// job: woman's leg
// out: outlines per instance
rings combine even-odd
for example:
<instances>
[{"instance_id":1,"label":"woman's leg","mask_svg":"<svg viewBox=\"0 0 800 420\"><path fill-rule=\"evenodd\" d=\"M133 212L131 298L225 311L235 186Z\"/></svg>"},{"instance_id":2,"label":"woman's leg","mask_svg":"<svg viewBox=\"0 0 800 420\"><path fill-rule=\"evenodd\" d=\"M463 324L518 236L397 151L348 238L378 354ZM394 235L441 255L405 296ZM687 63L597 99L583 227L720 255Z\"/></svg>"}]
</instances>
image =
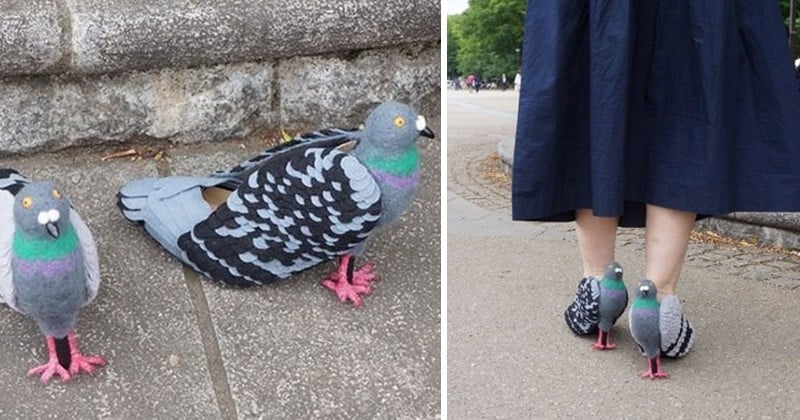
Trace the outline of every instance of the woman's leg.
<instances>
[{"instance_id":1,"label":"woman's leg","mask_svg":"<svg viewBox=\"0 0 800 420\"><path fill-rule=\"evenodd\" d=\"M590 209L576 209L575 214L576 218L578 243L583 263L584 277L593 276L598 278L602 276L605 267L614 260L615 241L618 222L618 217L596 217Z\"/></svg>"},{"instance_id":2,"label":"woman's leg","mask_svg":"<svg viewBox=\"0 0 800 420\"><path fill-rule=\"evenodd\" d=\"M658 289L658 300L674 293L684 260L690 232L695 221L696 214L688 212L666 208L648 204L646 209L645 254L645 278L652 280Z\"/></svg>"}]
</instances>

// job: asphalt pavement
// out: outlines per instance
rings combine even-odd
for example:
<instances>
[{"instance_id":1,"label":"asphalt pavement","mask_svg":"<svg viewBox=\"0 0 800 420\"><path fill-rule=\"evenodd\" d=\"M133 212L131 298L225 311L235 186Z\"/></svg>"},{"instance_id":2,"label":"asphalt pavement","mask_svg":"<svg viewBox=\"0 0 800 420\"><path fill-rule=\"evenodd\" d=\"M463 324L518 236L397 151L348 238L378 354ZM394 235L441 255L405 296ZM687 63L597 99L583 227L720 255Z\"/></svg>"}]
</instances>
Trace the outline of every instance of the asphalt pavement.
<instances>
[{"instance_id":1,"label":"asphalt pavement","mask_svg":"<svg viewBox=\"0 0 800 420\"><path fill-rule=\"evenodd\" d=\"M694 350L682 360L663 362L663 369L672 375L671 379L655 381L641 379L637 376L647 363L636 349L627 326L627 312L611 331L620 348L602 353L589 348L596 338L578 338L564 324L563 311L572 299L581 271L573 223L511 222L509 182L491 171L498 142L514 135L518 97L514 91L447 92L448 139L447 158L447 385L448 417L454 419L597 418L796 418L800 413L800 293L800 257L755 248L715 243L691 242L677 293L698 335ZM643 273L643 229L622 229L618 237L617 260L624 266L629 291Z\"/></svg>"},{"instance_id":2,"label":"asphalt pavement","mask_svg":"<svg viewBox=\"0 0 800 420\"><path fill-rule=\"evenodd\" d=\"M400 221L370 241L364 261L375 261L380 278L359 309L341 302L318 283L336 264L325 264L282 282L253 289L228 288L202 279L167 254L140 227L125 220L115 206L115 195L121 185L136 178L169 175L202 175L231 166L265 149L265 142L256 138L168 148L168 159L100 159L108 153L128 149L128 145L106 149L88 148L0 159L0 167L13 167L34 180L57 180L93 232L98 246L103 280L97 300L80 314L77 331L82 351L105 356L109 362L92 376L82 374L66 384L54 379L46 386L24 373L47 357L44 340L33 321L0 304L0 418L106 418L125 419L308 418L344 419L399 418L435 418L440 415L441 186L440 173L441 140L419 139L422 152L422 185L413 204ZM428 116L431 128L439 135L439 115Z\"/></svg>"}]
</instances>

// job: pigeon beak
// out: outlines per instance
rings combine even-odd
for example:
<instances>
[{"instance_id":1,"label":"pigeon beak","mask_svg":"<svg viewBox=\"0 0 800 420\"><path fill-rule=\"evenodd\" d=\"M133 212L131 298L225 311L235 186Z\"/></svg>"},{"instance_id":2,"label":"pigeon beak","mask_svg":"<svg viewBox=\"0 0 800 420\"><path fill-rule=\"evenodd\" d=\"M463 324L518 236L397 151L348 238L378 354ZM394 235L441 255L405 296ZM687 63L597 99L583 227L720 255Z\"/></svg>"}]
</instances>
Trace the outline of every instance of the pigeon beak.
<instances>
[{"instance_id":1,"label":"pigeon beak","mask_svg":"<svg viewBox=\"0 0 800 420\"><path fill-rule=\"evenodd\" d=\"M417 130L419 130L420 135L426 137L431 138L435 138L433 131L428 127L426 121L424 117L420 115L417 117L416 126Z\"/></svg>"},{"instance_id":2,"label":"pigeon beak","mask_svg":"<svg viewBox=\"0 0 800 420\"><path fill-rule=\"evenodd\" d=\"M50 235L54 238L58 238L60 233L58 227L53 222L49 222L45 224L45 227Z\"/></svg>"},{"instance_id":3,"label":"pigeon beak","mask_svg":"<svg viewBox=\"0 0 800 420\"><path fill-rule=\"evenodd\" d=\"M640 289L641 292L648 292L650 289L650 287L645 285L646 286L641 286Z\"/></svg>"}]
</instances>

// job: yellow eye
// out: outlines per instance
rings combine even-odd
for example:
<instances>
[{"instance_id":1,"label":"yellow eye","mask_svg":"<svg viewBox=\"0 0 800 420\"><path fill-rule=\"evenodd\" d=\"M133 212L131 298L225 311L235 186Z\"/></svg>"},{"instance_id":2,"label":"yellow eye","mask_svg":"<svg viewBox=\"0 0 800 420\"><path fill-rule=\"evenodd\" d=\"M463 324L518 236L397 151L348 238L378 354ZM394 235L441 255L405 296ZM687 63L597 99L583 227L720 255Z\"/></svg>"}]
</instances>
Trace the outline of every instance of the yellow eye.
<instances>
[{"instance_id":1,"label":"yellow eye","mask_svg":"<svg viewBox=\"0 0 800 420\"><path fill-rule=\"evenodd\" d=\"M59 199L63 196L62 195L59 190L53 189L52 192L53 197L57 199Z\"/></svg>"},{"instance_id":2,"label":"yellow eye","mask_svg":"<svg viewBox=\"0 0 800 420\"><path fill-rule=\"evenodd\" d=\"M399 127L403 127L405 124L405 119L402 117L399 116L394 119L394 125L399 128Z\"/></svg>"},{"instance_id":3,"label":"yellow eye","mask_svg":"<svg viewBox=\"0 0 800 420\"><path fill-rule=\"evenodd\" d=\"M29 209L32 207L33 203L33 201L31 197L27 196L23 198L22 203L23 208L28 209Z\"/></svg>"}]
</instances>

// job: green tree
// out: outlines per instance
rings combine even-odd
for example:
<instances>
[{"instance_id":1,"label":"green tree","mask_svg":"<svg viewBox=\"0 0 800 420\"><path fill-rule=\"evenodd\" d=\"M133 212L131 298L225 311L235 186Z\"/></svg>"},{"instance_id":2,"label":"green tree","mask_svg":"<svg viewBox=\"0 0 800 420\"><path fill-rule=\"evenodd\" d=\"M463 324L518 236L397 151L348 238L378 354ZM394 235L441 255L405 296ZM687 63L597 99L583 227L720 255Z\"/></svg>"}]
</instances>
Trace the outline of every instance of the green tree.
<instances>
[{"instance_id":1,"label":"green tree","mask_svg":"<svg viewBox=\"0 0 800 420\"><path fill-rule=\"evenodd\" d=\"M452 63L454 71L461 74L480 73L484 78L497 77L504 73L512 79L518 68L518 51L521 47L526 0L469 0L469 8L460 15L448 17L448 31L452 19L455 22L453 36L455 40L455 58ZM448 33L448 73L452 75L450 57L451 41Z\"/></svg>"},{"instance_id":2,"label":"green tree","mask_svg":"<svg viewBox=\"0 0 800 420\"><path fill-rule=\"evenodd\" d=\"M459 74L459 70L458 53L460 49L460 22L463 15L460 14L456 15L451 15L447 16L447 74L448 78L453 78Z\"/></svg>"},{"instance_id":3,"label":"green tree","mask_svg":"<svg viewBox=\"0 0 800 420\"><path fill-rule=\"evenodd\" d=\"M790 2L793 0L781 0L780 5L784 18L784 23L787 27L787 28L792 26L789 15L790 7ZM800 1L795 0L795 13L793 25L795 34L800 34ZM800 39L795 35L794 46L794 50L793 52L795 57L800 57Z\"/></svg>"}]
</instances>

